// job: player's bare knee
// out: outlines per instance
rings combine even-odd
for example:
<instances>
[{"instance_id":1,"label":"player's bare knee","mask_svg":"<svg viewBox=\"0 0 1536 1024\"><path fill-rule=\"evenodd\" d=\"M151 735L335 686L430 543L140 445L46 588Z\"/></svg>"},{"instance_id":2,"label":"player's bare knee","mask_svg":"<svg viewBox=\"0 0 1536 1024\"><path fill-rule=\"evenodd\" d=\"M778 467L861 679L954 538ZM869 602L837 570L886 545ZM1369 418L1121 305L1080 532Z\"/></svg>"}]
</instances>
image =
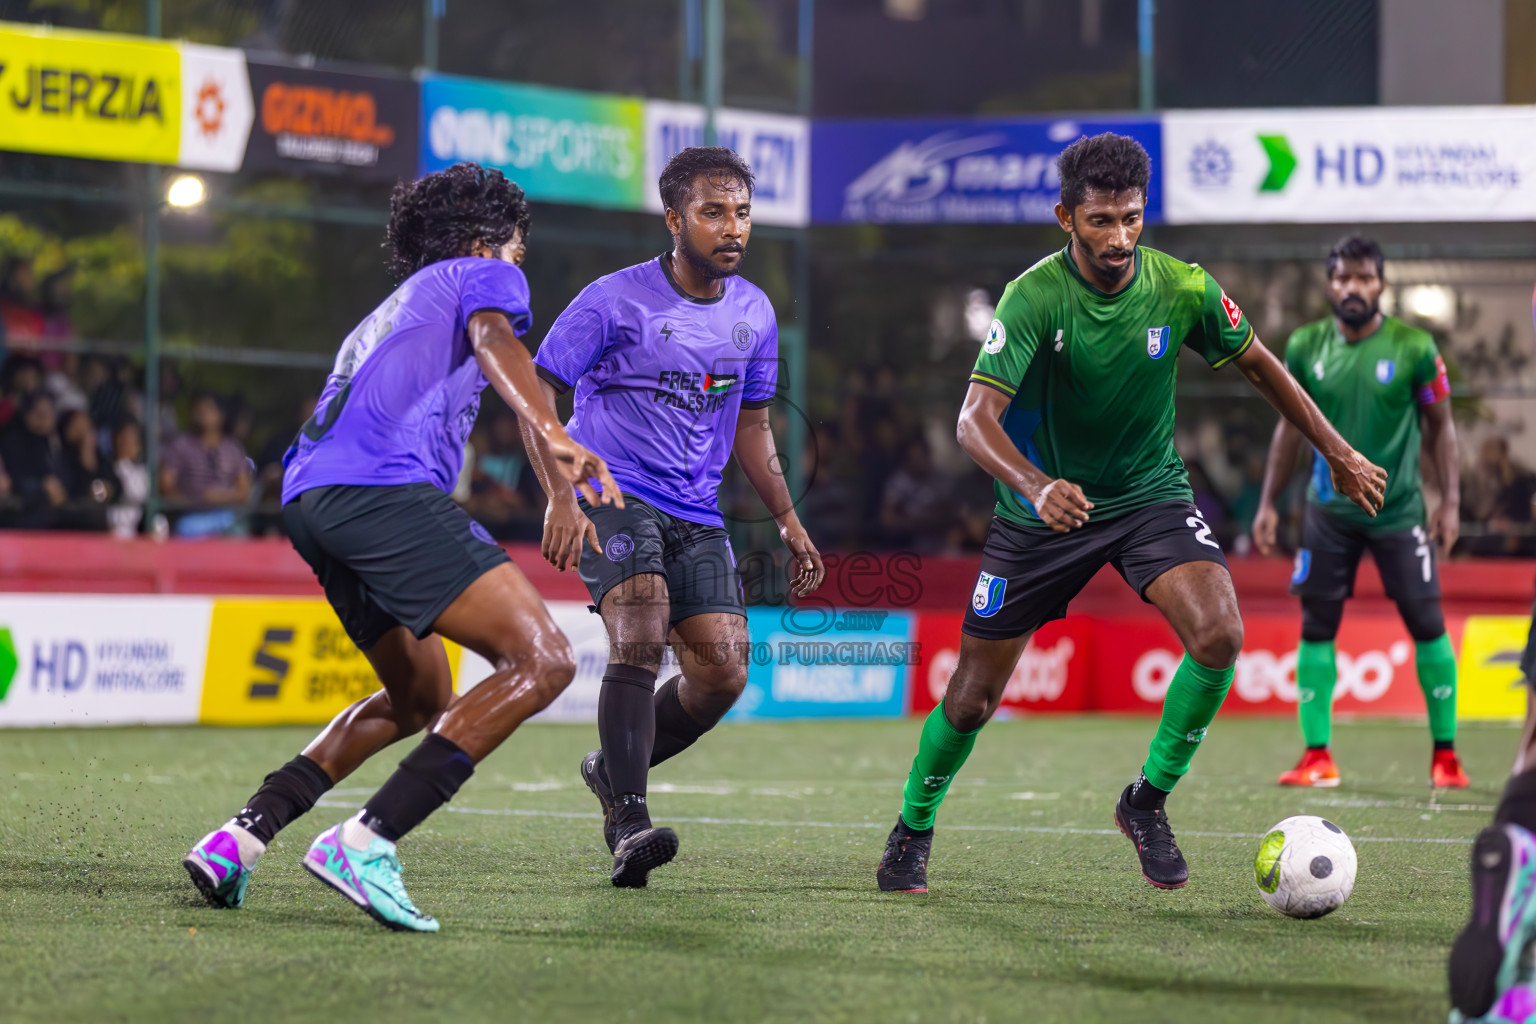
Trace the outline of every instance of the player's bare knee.
<instances>
[{"instance_id":1,"label":"player's bare knee","mask_svg":"<svg viewBox=\"0 0 1536 1024\"><path fill-rule=\"evenodd\" d=\"M744 690L747 682L748 670L745 664L733 660L723 664L705 666L689 673L690 681L712 696L729 697L733 702Z\"/></svg>"},{"instance_id":2,"label":"player's bare knee","mask_svg":"<svg viewBox=\"0 0 1536 1024\"><path fill-rule=\"evenodd\" d=\"M553 702L568 686L574 677L576 666L574 655L568 640L560 631L551 629L548 634L541 636L534 644L531 653L529 669L533 680L536 699L541 709Z\"/></svg>"},{"instance_id":3,"label":"player's bare knee","mask_svg":"<svg viewBox=\"0 0 1536 1024\"><path fill-rule=\"evenodd\" d=\"M447 708L452 696L451 691L435 685L425 690L412 693L398 700L391 699L393 719L403 735L411 735L424 730L434 718Z\"/></svg>"},{"instance_id":4,"label":"player's bare knee","mask_svg":"<svg viewBox=\"0 0 1536 1024\"><path fill-rule=\"evenodd\" d=\"M986 724L998 706L998 700L991 698L984 688L964 685L956 686L953 681L943 701L944 714L951 726L959 732L973 732Z\"/></svg>"},{"instance_id":5,"label":"player's bare knee","mask_svg":"<svg viewBox=\"0 0 1536 1024\"><path fill-rule=\"evenodd\" d=\"M1216 616L1202 622L1195 628L1189 642L1188 653L1193 660L1206 667L1216 669L1225 669L1234 665L1241 651L1244 637L1244 631L1241 618L1237 616Z\"/></svg>"}]
</instances>

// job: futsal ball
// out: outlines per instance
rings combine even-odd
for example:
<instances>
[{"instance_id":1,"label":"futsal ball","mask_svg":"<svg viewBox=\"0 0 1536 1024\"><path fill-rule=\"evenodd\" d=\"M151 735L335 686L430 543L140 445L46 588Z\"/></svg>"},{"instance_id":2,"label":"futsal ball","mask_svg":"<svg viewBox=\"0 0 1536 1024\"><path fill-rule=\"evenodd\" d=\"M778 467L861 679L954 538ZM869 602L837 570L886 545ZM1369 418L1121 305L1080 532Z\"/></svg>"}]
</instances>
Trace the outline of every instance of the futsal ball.
<instances>
[{"instance_id":1,"label":"futsal ball","mask_svg":"<svg viewBox=\"0 0 1536 1024\"><path fill-rule=\"evenodd\" d=\"M1273 909L1287 916L1306 919L1321 917L1337 909L1351 894L1356 876L1357 862L1356 852L1347 835L1335 824L1317 816L1297 815L1280 821L1262 839L1255 862L1255 879L1262 898Z\"/></svg>"}]
</instances>

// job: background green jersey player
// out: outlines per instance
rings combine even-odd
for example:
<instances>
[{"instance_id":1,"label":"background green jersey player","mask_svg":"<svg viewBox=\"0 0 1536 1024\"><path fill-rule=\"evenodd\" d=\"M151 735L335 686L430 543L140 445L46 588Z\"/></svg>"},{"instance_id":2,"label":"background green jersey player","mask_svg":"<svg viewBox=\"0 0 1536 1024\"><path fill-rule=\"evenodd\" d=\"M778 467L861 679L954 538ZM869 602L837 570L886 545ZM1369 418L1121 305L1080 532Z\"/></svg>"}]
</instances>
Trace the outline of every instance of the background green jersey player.
<instances>
[{"instance_id":1,"label":"background green jersey player","mask_svg":"<svg viewBox=\"0 0 1536 1024\"><path fill-rule=\"evenodd\" d=\"M1070 242L1007 286L966 394L957 429L959 444L996 480L997 506L946 697L924 723L900 813L876 874L882 891L925 891L935 811L997 704L1033 630L1065 614L1069 602L1101 567L1109 563L1173 625L1187 652L1168 689L1160 723L1140 775L1120 795L1113 818L1137 848L1143 874L1155 887L1178 888L1189 874L1163 808L1229 689L1244 630L1222 553L1193 503L1184 467L1173 446L1176 359L1186 344L1216 367L1230 362L1328 458L1335 487L1369 513L1380 506L1386 474L1348 446L1255 335L1240 310L1203 269L1138 246L1151 163L1143 147L1129 138L1108 133L1072 144L1059 157L1061 199L1055 213Z\"/></svg>"},{"instance_id":2,"label":"background green jersey player","mask_svg":"<svg viewBox=\"0 0 1536 1024\"><path fill-rule=\"evenodd\" d=\"M1374 241L1352 236L1341 241L1327 256L1328 294L1335 316L1302 326L1288 339L1285 365L1349 443L1390 472L1382 510L1376 518L1366 517L1334 489L1323 461L1315 462L1290 590L1301 597L1303 620L1296 667L1299 717L1306 748L1298 765L1280 776L1281 785L1337 786L1340 776L1329 751L1332 700L1336 679L1335 639L1363 551L1368 548L1416 646L1416 669L1426 702L1432 739L1431 782L1436 787L1466 787L1469 783L1454 751L1456 720L1456 662L1442 616L1435 546L1445 555L1457 539L1459 512L1458 457L1445 368L1430 335L1380 313L1379 300L1384 285L1382 252ZM1282 419L1274 433L1253 533L1261 552L1274 553L1277 518L1274 502L1295 467L1302 437ZM1442 503L1427 523L1419 470L1421 445L1429 453L1442 493Z\"/></svg>"}]
</instances>

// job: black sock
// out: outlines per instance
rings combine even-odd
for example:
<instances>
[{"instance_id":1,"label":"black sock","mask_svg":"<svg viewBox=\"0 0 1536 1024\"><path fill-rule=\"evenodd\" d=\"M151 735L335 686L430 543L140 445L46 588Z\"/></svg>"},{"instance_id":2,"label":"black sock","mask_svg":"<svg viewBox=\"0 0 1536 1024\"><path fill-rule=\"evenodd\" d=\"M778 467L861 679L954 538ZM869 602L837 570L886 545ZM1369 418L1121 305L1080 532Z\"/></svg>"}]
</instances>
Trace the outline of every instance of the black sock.
<instances>
[{"instance_id":1,"label":"black sock","mask_svg":"<svg viewBox=\"0 0 1536 1024\"><path fill-rule=\"evenodd\" d=\"M620 663L610 663L605 670L598 703L598 725L605 769L612 791L617 795L631 794L643 796L656 733L656 716L653 704L656 671Z\"/></svg>"},{"instance_id":2,"label":"black sock","mask_svg":"<svg viewBox=\"0 0 1536 1024\"><path fill-rule=\"evenodd\" d=\"M429 735L401 761L398 769L366 804L362 820L365 825L386 839L396 841L407 834L452 797L474 772L474 765L468 754L450 740L434 733Z\"/></svg>"},{"instance_id":3,"label":"black sock","mask_svg":"<svg viewBox=\"0 0 1536 1024\"><path fill-rule=\"evenodd\" d=\"M924 838L932 835L934 830L932 826L924 830L916 830L912 829L907 825L902 817L898 814L897 830L899 834L920 838Z\"/></svg>"},{"instance_id":4,"label":"black sock","mask_svg":"<svg viewBox=\"0 0 1536 1024\"><path fill-rule=\"evenodd\" d=\"M1455 747L1455 740L1435 740L1433 743L1433 749L1437 752L1444 750L1454 751Z\"/></svg>"},{"instance_id":5,"label":"black sock","mask_svg":"<svg viewBox=\"0 0 1536 1024\"><path fill-rule=\"evenodd\" d=\"M234 815L236 822L264 844L270 844L278 832L311 809L334 784L325 771L307 756L300 754L282 767L266 776L262 785L243 808Z\"/></svg>"},{"instance_id":6,"label":"black sock","mask_svg":"<svg viewBox=\"0 0 1536 1024\"><path fill-rule=\"evenodd\" d=\"M1144 774L1140 774L1136 782L1131 785L1127 799L1127 803L1134 809L1142 811L1154 811L1163 809L1169 791L1160 789L1151 784Z\"/></svg>"},{"instance_id":7,"label":"black sock","mask_svg":"<svg viewBox=\"0 0 1536 1024\"><path fill-rule=\"evenodd\" d=\"M1330 749L1328 744L1320 744L1322 745L1309 746L1305 748L1309 752L1326 752Z\"/></svg>"},{"instance_id":8,"label":"black sock","mask_svg":"<svg viewBox=\"0 0 1536 1024\"><path fill-rule=\"evenodd\" d=\"M1531 769L1511 777L1507 783L1495 813L1494 824L1513 823L1531 831L1536 831L1536 769Z\"/></svg>"},{"instance_id":9,"label":"black sock","mask_svg":"<svg viewBox=\"0 0 1536 1024\"><path fill-rule=\"evenodd\" d=\"M690 746L712 727L698 722L682 705L678 691L682 679L681 675L675 675L657 689L654 700L655 716L655 738L649 764L653 767L674 756Z\"/></svg>"}]
</instances>

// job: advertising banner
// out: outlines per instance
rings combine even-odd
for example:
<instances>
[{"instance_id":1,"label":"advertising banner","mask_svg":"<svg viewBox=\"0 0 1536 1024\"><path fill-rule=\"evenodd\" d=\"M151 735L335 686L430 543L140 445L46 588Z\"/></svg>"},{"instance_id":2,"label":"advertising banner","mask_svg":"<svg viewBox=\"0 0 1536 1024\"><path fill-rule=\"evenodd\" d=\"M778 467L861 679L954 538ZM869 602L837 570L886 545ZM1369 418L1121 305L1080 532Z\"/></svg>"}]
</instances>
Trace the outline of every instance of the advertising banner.
<instances>
[{"instance_id":1,"label":"advertising banner","mask_svg":"<svg viewBox=\"0 0 1536 1024\"><path fill-rule=\"evenodd\" d=\"M810 220L810 128L806 118L721 108L716 115L716 143L737 152L752 167L756 183L751 205L753 221L765 224L804 227ZM645 102L645 208L660 213L663 208L655 184L667 162L684 148L704 145L705 110L698 105L661 101Z\"/></svg>"},{"instance_id":2,"label":"advertising banner","mask_svg":"<svg viewBox=\"0 0 1536 1024\"><path fill-rule=\"evenodd\" d=\"M1336 642L1338 675L1333 702L1336 712L1369 715L1422 715L1426 710L1415 672L1413 643L1398 618L1346 616ZM1184 653L1172 629L1154 617L1095 622L1095 629L1113 633L1113 642L1095 642L1091 710L1156 713ZM1298 616L1252 615L1244 617L1245 639L1230 693L1221 714L1293 714L1297 699L1295 668L1300 625ZM1447 617L1453 641L1459 637L1463 621Z\"/></svg>"},{"instance_id":3,"label":"advertising banner","mask_svg":"<svg viewBox=\"0 0 1536 1024\"><path fill-rule=\"evenodd\" d=\"M466 160L497 167L523 187L531 199L631 209L642 208L644 188L644 102L619 96L433 75L426 78L421 87L420 172L432 172Z\"/></svg>"},{"instance_id":4,"label":"advertising banner","mask_svg":"<svg viewBox=\"0 0 1536 1024\"><path fill-rule=\"evenodd\" d=\"M609 648L606 630L600 618L589 611L587 603L572 601L550 601L547 605L557 626L571 642L577 666L573 681L556 700L532 720L555 722L595 722L602 678L608 661ZM477 654L465 648L459 658L459 692L467 692L492 673L492 666ZM663 667L661 679L667 678L667 668Z\"/></svg>"},{"instance_id":5,"label":"advertising banner","mask_svg":"<svg viewBox=\"0 0 1536 1024\"><path fill-rule=\"evenodd\" d=\"M1148 221L1161 220L1162 135L1157 119L1105 121L1097 120L1012 118L956 120L819 120L813 125L812 215L815 222L936 223L1054 223L1060 185L1055 163L1062 149L1080 137L1110 131L1135 137L1148 151L1154 168L1146 213Z\"/></svg>"},{"instance_id":6,"label":"advertising banner","mask_svg":"<svg viewBox=\"0 0 1536 1024\"><path fill-rule=\"evenodd\" d=\"M328 603L315 599L223 598L213 604L205 684L202 692L201 719L204 723L228 725L315 724L325 723L346 707L381 687L367 659L352 643ZM450 671L458 663L458 649L448 644Z\"/></svg>"},{"instance_id":7,"label":"advertising banner","mask_svg":"<svg viewBox=\"0 0 1536 1024\"><path fill-rule=\"evenodd\" d=\"M1458 669L1458 718L1524 720L1529 691L1519 664L1531 630L1531 619L1524 616L1471 616L1467 620L1462 639Z\"/></svg>"},{"instance_id":8,"label":"advertising banner","mask_svg":"<svg viewBox=\"0 0 1536 1024\"><path fill-rule=\"evenodd\" d=\"M100 159L172 164L177 160L182 118L181 56L175 44L99 33L67 31L9 24L0 29L0 149Z\"/></svg>"},{"instance_id":9,"label":"advertising banner","mask_svg":"<svg viewBox=\"0 0 1536 1024\"><path fill-rule=\"evenodd\" d=\"M1082 712L1090 706L1092 644L1090 640L1092 621L1076 616L1044 624L1030 639L1005 688L998 712L1000 716L1048 712ZM963 613L921 613L917 619L918 660L912 667L907 710L914 715L925 716L942 700L958 660Z\"/></svg>"},{"instance_id":10,"label":"advertising banner","mask_svg":"<svg viewBox=\"0 0 1536 1024\"><path fill-rule=\"evenodd\" d=\"M179 43L182 89L182 119L179 150L176 162L182 167L229 172L240 171L253 119L251 87L244 54L241 50Z\"/></svg>"},{"instance_id":11,"label":"advertising banner","mask_svg":"<svg viewBox=\"0 0 1536 1024\"><path fill-rule=\"evenodd\" d=\"M148 597L49 595L0 595L0 726L101 725L189 723L197 719L212 600L198 597Z\"/></svg>"},{"instance_id":12,"label":"advertising banner","mask_svg":"<svg viewBox=\"0 0 1536 1024\"><path fill-rule=\"evenodd\" d=\"M1505 106L1302 110L1169 111L1163 117L1165 215L1170 223L1449 221L1527 220L1536 218L1536 107Z\"/></svg>"},{"instance_id":13,"label":"advertising banner","mask_svg":"<svg viewBox=\"0 0 1536 1024\"><path fill-rule=\"evenodd\" d=\"M412 79L357 75L311 69L251 59L248 72L257 112L254 129L246 149L245 168L259 172L343 175L367 181L391 182L415 178L418 153L419 88Z\"/></svg>"},{"instance_id":14,"label":"advertising banner","mask_svg":"<svg viewBox=\"0 0 1536 1024\"><path fill-rule=\"evenodd\" d=\"M817 607L795 609L748 608L748 621L752 642L747 686L727 719L877 718L902 716L906 703L906 683L918 654L914 635L915 617L909 613L864 609L838 612Z\"/></svg>"}]
</instances>

